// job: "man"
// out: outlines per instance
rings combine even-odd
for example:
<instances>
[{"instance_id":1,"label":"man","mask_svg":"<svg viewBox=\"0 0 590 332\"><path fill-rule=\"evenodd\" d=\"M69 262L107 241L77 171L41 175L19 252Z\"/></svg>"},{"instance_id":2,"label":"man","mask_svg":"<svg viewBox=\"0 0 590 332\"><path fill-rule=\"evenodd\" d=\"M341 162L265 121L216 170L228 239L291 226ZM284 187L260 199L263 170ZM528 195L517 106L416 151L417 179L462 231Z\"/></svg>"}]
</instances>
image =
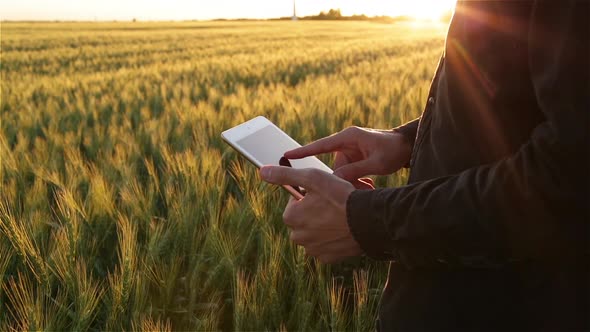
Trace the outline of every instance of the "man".
<instances>
[{"instance_id":1,"label":"man","mask_svg":"<svg viewBox=\"0 0 590 332\"><path fill-rule=\"evenodd\" d=\"M384 331L397 330L439 331L444 330L538 330L561 331L589 329L590 259L588 243L589 229L589 157L588 114L590 110L589 1L458 1L445 46L422 117L390 132L351 128L285 154L287 158L294 159L322 153L336 152L334 176L311 170L296 170L283 167L263 167L260 172L262 178L270 183L302 185L309 193L299 201L291 199L284 211L284 221L291 229L291 239L323 262L334 262L363 253L373 258L391 261L388 281L382 297L377 328ZM405 166L411 170L408 186L375 190L363 176L390 174Z\"/></svg>"}]
</instances>

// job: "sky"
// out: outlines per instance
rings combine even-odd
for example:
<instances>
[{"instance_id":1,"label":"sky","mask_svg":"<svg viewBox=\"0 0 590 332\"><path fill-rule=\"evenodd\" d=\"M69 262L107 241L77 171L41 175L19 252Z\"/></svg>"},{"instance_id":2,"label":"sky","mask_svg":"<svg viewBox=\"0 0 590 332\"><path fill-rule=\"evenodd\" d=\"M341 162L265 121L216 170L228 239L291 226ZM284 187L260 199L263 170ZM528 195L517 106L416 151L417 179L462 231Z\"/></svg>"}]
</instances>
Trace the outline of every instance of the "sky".
<instances>
[{"instance_id":1,"label":"sky","mask_svg":"<svg viewBox=\"0 0 590 332\"><path fill-rule=\"evenodd\" d=\"M287 0L137 0L0 0L0 20L129 20L133 19L144 20L205 20L219 18L274 18L284 16L291 16L293 11L293 0ZM297 16L317 15L320 11L326 11L332 8L340 8L343 15L364 14L371 16L378 15L396 16L401 15L410 15L428 18L452 7L454 0L297 0Z\"/></svg>"}]
</instances>

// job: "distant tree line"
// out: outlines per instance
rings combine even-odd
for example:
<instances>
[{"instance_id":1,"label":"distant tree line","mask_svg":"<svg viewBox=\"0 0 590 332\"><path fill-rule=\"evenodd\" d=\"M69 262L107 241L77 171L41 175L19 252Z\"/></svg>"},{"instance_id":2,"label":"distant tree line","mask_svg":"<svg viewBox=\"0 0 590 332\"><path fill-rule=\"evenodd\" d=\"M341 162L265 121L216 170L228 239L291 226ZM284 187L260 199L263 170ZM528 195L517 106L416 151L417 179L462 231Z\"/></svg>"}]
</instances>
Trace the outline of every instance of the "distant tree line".
<instances>
[{"instance_id":1,"label":"distant tree line","mask_svg":"<svg viewBox=\"0 0 590 332\"><path fill-rule=\"evenodd\" d=\"M331 9L327 12L323 11L317 15L298 17L299 20L328 20L351 21L370 21L388 23L404 22L416 20L412 16L404 16L404 15L392 17L383 15L384 16L368 16L364 14L358 15L347 16L343 16L340 9ZM452 11L448 11L440 17L440 21L445 22L449 22L452 17ZM291 20L293 17L283 17L273 20Z\"/></svg>"}]
</instances>

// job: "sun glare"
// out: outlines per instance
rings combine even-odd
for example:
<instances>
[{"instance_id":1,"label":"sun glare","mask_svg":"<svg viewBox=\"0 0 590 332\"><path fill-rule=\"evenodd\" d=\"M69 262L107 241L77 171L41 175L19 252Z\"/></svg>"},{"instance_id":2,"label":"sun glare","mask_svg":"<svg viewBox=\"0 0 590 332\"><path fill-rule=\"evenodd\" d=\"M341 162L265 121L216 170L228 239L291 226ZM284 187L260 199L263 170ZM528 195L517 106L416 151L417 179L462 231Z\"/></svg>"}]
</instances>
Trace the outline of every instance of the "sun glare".
<instances>
[{"instance_id":1,"label":"sun glare","mask_svg":"<svg viewBox=\"0 0 590 332\"><path fill-rule=\"evenodd\" d=\"M419 20L438 20L445 15L454 9L456 0L414 0L412 1L406 1L402 4L398 4L396 8L391 8L392 11L395 10L397 16L401 13Z\"/></svg>"}]
</instances>

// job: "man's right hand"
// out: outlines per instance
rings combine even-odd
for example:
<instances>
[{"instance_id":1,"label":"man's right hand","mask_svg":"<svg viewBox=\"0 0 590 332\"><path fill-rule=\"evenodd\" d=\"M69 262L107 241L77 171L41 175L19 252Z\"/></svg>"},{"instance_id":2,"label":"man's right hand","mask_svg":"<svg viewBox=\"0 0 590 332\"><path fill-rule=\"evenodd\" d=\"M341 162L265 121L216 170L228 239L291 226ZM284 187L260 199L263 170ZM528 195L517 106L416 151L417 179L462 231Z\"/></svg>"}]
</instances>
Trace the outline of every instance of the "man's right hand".
<instances>
[{"instance_id":1,"label":"man's right hand","mask_svg":"<svg viewBox=\"0 0 590 332\"><path fill-rule=\"evenodd\" d=\"M355 127L350 127L338 133L318 140L305 146L286 152L285 157L289 159L298 159L319 154L335 152L334 174L352 183L356 183L361 177L369 175L386 175L394 173L408 163L412 149L411 145L403 135L390 130L378 130Z\"/></svg>"}]
</instances>

